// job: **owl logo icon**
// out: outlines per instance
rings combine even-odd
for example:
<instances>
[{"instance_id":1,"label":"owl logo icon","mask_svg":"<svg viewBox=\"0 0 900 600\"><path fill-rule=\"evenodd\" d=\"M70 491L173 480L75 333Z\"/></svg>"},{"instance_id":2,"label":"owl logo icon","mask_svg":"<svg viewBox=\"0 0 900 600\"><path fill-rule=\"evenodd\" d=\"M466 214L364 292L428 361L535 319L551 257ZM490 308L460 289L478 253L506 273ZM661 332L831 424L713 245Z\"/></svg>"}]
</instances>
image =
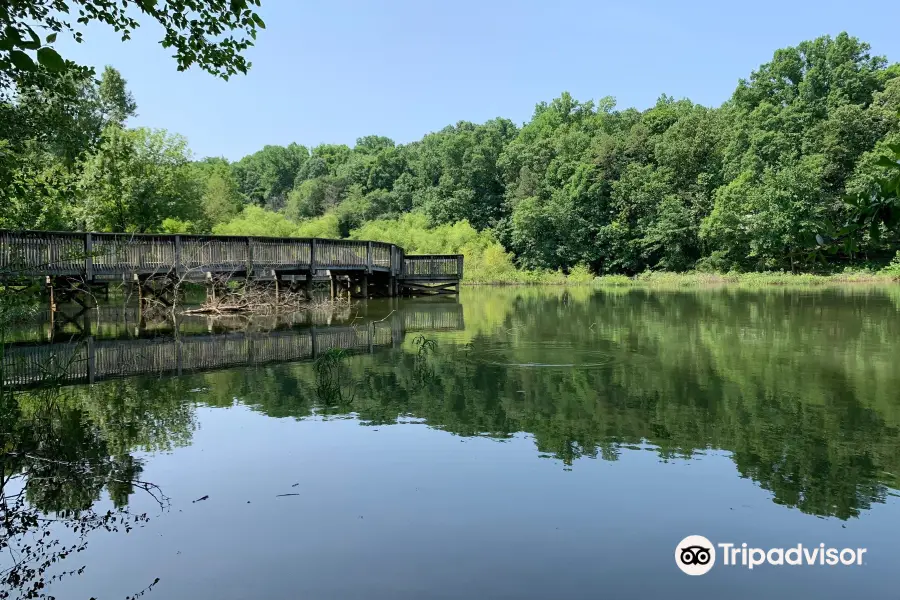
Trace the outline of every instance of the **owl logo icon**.
<instances>
[{"instance_id":1,"label":"owl logo icon","mask_svg":"<svg viewBox=\"0 0 900 600\"><path fill-rule=\"evenodd\" d=\"M694 576L706 574L715 564L715 545L705 537L697 535L690 535L677 544L675 551L675 560L677 565L684 573Z\"/></svg>"}]
</instances>

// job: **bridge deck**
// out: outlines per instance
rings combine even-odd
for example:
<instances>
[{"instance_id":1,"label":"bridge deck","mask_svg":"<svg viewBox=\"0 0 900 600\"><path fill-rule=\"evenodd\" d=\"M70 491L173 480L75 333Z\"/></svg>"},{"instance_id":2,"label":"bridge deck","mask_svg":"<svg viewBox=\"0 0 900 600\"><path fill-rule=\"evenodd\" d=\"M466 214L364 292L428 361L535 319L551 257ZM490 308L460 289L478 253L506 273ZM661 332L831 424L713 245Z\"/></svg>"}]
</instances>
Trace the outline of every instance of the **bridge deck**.
<instances>
[{"instance_id":1,"label":"bridge deck","mask_svg":"<svg viewBox=\"0 0 900 600\"><path fill-rule=\"evenodd\" d=\"M312 273L322 270L371 274L380 272L401 282L459 282L463 272L463 255L406 255L403 249L395 245L381 242L308 238L279 238L232 236L136 234L123 233L17 231L0 230L0 280L47 277L68 277L88 282L143 277L166 276L202 280L209 274L226 274L250 277L267 277L273 274Z\"/></svg>"}]
</instances>

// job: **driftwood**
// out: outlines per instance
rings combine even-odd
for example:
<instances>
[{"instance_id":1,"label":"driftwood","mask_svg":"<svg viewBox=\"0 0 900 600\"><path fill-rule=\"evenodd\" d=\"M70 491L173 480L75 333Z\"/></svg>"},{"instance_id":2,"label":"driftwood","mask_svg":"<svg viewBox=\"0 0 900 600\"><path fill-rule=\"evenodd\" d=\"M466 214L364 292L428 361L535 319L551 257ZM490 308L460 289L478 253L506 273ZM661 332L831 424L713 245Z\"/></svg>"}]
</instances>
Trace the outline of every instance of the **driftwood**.
<instances>
[{"instance_id":1,"label":"driftwood","mask_svg":"<svg viewBox=\"0 0 900 600\"><path fill-rule=\"evenodd\" d=\"M260 314L265 315L331 307L335 304L350 302L346 299L337 299L333 301L314 302L302 291L293 291L289 289L278 289L271 285L266 286L245 284L237 288L230 286L227 277L215 282L210 286L205 302L199 307L182 311L184 315L211 315Z\"/></svg>"}]
</instances>

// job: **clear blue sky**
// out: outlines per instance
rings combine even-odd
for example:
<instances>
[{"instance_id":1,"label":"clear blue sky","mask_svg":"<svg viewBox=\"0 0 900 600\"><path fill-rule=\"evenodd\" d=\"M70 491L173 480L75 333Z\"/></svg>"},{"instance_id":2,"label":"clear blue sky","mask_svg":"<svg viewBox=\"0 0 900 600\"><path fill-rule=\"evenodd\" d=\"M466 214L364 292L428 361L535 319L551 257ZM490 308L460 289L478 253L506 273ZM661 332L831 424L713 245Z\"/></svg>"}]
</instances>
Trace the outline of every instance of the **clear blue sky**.
<instances>
[{"instance_id":1,"label":"clear blue sky","mask_svg":"<svg viewBox=\"0 0 900 600\"><path fill-rule=\"evenodd\" d=\"M84 44L64 43L64 56L99 68L108 63L123 72L140 108L134 126L160 127L186 135L196 156L216 155L235 160L266 145L296 142L309 146L324 142L353 144L357 137L370 134L386 135L402 144L461 120L480 122L502 115L519 124L529 119L535 104L569 90L579 101L613 95L621 108L651 106L661 93L716 106L729 97L739 78L746 76L778 48L845 30L871 44L873 52L900 61L897 0L785 0L676 2L569 0L563 2L495 0L302 1L298 0L263 0L259 12L268 26L247 55L253 64L250 74L224 82L196 69L178 74L168 51L158 45L162 30L154 23L145 24L127 44L107 27L89 27Z\"/></svg>"}]
</instances>

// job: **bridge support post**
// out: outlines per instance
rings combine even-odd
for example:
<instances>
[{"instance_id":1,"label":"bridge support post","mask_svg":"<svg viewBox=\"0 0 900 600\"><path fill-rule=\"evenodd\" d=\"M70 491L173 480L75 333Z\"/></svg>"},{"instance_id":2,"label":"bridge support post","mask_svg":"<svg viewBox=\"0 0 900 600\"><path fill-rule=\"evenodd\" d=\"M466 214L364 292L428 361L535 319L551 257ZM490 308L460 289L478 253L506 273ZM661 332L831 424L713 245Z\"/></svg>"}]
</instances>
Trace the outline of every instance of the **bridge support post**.
<instances>
[{"instance_id":1,"label":"bridge support post","mask_svg":"<svg viewBox=\"0 0 900 600\"><path fill-rule=\"evenodd\" d=\"M54 291L54 287L49 276L46 279L46 286L48 291L49 297L49 301L51 316L52 318L52 313L56 312L57 309L55 299Z\"/></svg>"},{"instance_id":2,"label":"bridge support post","mask_svg":"<svg viewBox=\"0 0 900 600\"><path fill-rule=\"evenodd\" d=\"M273 270L273 274L275 289L275 307L277 313L278 306L280 302L280 287L279 276L277 271Z\"/></svg>"},{"instance_id":3,"label":"bridge support post","mask_svg":"<svg viewBox=\"0 0 900 600\"><path fill-rule=\"evenodd\" d=\"M51 311L57 311L60 303L73 302L79 305L83 311L95 307L96 303L91 288L90 284L79 280L68 278L54 278L47 276L45 282L49 297L49 302Z\"/></svg>"}]
</instances>

